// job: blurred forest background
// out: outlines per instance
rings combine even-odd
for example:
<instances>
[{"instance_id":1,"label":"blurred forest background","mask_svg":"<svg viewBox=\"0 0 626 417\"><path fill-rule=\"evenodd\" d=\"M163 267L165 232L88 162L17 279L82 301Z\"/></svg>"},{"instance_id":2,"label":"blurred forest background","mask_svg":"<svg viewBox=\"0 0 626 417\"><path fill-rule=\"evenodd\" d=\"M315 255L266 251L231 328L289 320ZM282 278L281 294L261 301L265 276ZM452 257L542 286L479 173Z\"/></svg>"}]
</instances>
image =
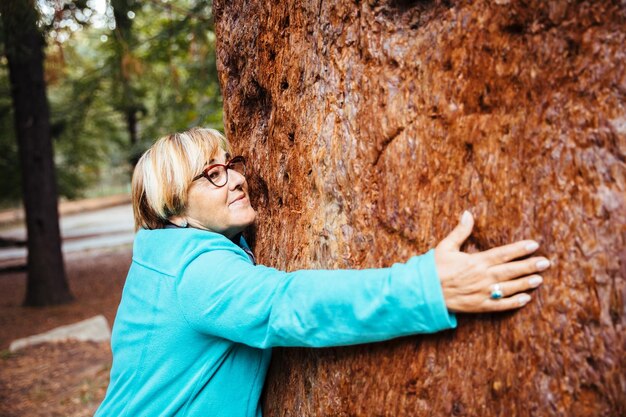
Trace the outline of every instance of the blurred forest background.
<instances>
[{"instance_id":1,"label":"blurred forest background","mask_svg":"<svg viewBox=\"0 0 626 417\"><path fill-rule=\"evenodd\" d=\"M132 167L144 150L162 135L200 125L222 130L222 101L217 77L212 1L201 0L0 0L0 415L9 417L26 416L92 416L107 387L111 356L108 342L69 342L37 345L13 352L8 349L12 341L100 315L112 324L131 259L131 242L134 235L131 208L125 194L129 194ZM66 206L74 211L57 210L57 198ZM116 200L117 207L102 206L104 200ZM60 229L59 213L66 223ZM50 141L55 151L51 156Z\"/></svg>"},{"instance_id":2,"label":"blurred forest background","mask_svg":"<svg viewBox=\"0 0 626 417\"><path fill-rule=\"evenodd\" d=\"M222 129L222 104L215 62L215 38L211 13L212 2L201 0L80 0L74 1L34 0L39 26L45 37L44 73L47 89L59 197L69 199L100 196L129 191L131 169L140 154L157 138L167 133L198 125ZM0 209L19 206L21 202L20 170L11 94L4 30L0 30L0 40L3 50L0 65Z\"/></svg>"}]
</instances>

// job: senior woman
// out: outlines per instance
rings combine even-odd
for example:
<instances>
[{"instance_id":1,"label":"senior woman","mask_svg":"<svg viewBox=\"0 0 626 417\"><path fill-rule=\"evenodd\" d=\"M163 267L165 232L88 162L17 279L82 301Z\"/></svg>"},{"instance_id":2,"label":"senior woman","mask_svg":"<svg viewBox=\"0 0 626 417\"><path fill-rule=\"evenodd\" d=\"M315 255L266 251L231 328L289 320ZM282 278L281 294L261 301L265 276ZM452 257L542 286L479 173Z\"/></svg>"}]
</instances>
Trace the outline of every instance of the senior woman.
<instances>
[{"instance_id":1,"label":"senior woman","mask_svg":"<svg viewBox=\"0 0 626 417\"><path fill-rule=\"evenodd\" d=\"M229 142L216 130L198 128L161 138L141 158L133 174L132 197L137 233L134 244L133 258L114 325L112 339L113 361L108 391L95 415L116 417L163 416L261 417L260 397L273 346L328 347L380 341L412 334L435 332L456 327L455 312L488 312L515 309L526 305L531 297L525 292L540 285L542 278L534 273L549 267L549 260L539 257L515 260L533 253L539 245L529 239L471 255L459 250L472 231L473 217L466 211L459 225L434 249L388 268L359 270L301 270L287 273L257 264L241 232L255 221L256 211L250 206L244 158L233 156Z\"/></svg>"}]
</instances>

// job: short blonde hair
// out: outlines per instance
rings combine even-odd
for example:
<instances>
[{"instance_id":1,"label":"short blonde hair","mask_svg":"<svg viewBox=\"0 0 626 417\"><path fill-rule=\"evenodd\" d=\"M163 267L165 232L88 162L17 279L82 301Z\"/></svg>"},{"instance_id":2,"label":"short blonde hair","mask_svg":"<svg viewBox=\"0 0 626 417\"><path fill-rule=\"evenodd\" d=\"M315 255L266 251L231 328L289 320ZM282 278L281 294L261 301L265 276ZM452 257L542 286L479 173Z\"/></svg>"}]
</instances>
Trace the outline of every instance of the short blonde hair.
<instances>
[{"instance_id":1,"label":"short blonde hair","mask_svg":"<svg viewBox=\"0 0 626 417\"><path fill-rule=\"evenodd\" d=\"M218 154L219 148L231 154L231 146L227 139L217 130L205 128L193 128L184 132L171 134L157 140L140 158L134 170L132 181L132 201L135 223L135 228L158 229L165 227L171 217L184 213L187 203L187 194L193 178L200 174L208 162Z\"/></svg>"}]
</instances>

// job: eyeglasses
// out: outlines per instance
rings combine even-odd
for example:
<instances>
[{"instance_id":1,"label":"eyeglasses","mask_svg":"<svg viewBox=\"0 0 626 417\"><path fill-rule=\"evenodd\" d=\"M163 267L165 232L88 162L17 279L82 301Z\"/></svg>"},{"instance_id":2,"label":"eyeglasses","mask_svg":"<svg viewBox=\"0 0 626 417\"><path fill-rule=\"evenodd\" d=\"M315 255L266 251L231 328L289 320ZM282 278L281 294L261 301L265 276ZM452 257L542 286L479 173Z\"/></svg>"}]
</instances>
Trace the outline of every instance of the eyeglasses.
<instances>
[{"instance_id":1,"label":"eyeglasses","mask_svg":"<svg viewBox=\"0 0 626 417\"><path fill-rule=\"evenodd\" d=\"M228 180L228 170L233 170L244 176L245 176L245 160L243 156L236 156L225 164L213 164L204 169L202 173L195 177L192 181L196 181L204 176L210 183L219 188L227 184Z\"/></svg>"}]
</instances>

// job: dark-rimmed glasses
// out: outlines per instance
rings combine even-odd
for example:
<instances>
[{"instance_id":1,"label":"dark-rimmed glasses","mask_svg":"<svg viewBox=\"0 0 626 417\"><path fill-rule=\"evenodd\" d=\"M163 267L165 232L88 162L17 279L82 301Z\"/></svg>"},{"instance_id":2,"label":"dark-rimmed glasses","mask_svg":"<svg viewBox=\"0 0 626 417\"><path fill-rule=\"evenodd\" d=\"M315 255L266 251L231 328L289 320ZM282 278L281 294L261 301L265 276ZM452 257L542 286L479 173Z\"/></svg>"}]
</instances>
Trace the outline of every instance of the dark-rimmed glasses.
<instances>
[{"instance_id":1,"label":"dark-rimmed glasses","mask_svg":"<svg viewBox=\"0 0 626 417\"><path fill-rule=\"evenodd\" d=\"M228 180L228 170L232 169L245 177L245 158L242 156L235 156L225 164L213 164L204 169L202 173L195 177L192 181L195 181L203 177L207 179L210 183L219 188L227 184Z\"/></svg>"}]
</instances>

